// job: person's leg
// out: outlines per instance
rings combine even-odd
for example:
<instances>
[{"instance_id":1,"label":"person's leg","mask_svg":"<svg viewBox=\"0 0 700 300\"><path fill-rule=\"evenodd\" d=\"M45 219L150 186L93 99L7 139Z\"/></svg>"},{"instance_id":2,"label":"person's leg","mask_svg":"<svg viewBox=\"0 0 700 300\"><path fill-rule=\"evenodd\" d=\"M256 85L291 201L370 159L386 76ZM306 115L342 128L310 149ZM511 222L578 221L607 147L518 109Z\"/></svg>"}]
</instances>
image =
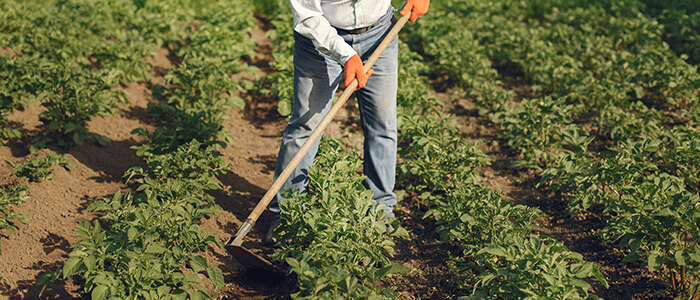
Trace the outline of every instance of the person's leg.
<instances>
[{"instance_id":1,"label":"person's leg","mask_svg":"<svg viewBox=\"0 0 700 300\"><path fill-rule=\"evenodd\" d=\"M397 126L396 103L398 72L398 38L395 38L373 66L374 73L369 79L366 86L355 93L359 104L362 127L365 136L364 149L364 173L367 177L366 184L373 192L373 198L381 205L386 205L387 214L393 216L392 210L397 201L396 195L393 191L395 185L397 141ZM375 29L355 37L355 49L360 52L364 61L369 57L393 25L394 22L388 22L386 20Z\"/></svg>"},{"instance_id":2,"label":"person's leg","mask_svg":"<svg viewBox=\"0 0 700 300\"><path fill-rule=\"evenodd\" d=\"M274 179L277 178L330 109L333 96L338 86L342 73L342 66L334 60L317 51L310 40L295 32L294 73L294 100L292 113L283 133L277 160ZM318 149L318 141L317 141L281 188L268 207L273 219L279 218L280 211L279 202L285 200L281 195L286 189L298 190L302 192L307 188L309 169L313 163L313 159Z\"/></svg>"}]
</instances>

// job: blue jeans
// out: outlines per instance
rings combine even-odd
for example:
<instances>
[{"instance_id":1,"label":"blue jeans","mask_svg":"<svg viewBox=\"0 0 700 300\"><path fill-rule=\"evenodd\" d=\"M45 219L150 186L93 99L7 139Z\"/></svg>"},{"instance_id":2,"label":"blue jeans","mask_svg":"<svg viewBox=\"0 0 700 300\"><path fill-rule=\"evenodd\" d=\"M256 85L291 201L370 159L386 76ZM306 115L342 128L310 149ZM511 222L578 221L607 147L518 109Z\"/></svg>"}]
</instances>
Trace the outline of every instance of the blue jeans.
<instances>
[{"instance_id":1,"label":"blue jeans","mask_svg":"<svg viewBox=\"0 0 700 300\"><path fill-rule=\"evenodd\" d=\"M395 38L373 66L374 72L370 77L365 87L355 92L359 107L362 128L364 135L364 174L366 178L365 184L373 193L373 199L379 204L386 205L385 210L391 210L398 200L394 191L396 168L397 134L396 100L398 71L398 38ZM332 106L332 99L342 79L343 67L340 63L319 52L308 38L294 32L295 45L294 56L294 96L293 111L283 133L276 166L275 179L281 173ZM364 62L368 59L396 21L392 9L369 30L359 34L339 33L355 50ZM280 212L278 201L284 200L280 193L288 189L303 191L307 188L309 170L318 149L318 140L293 172L269 205L269 210L274 218L279 216Z\"/></svg>"}]
</instances>

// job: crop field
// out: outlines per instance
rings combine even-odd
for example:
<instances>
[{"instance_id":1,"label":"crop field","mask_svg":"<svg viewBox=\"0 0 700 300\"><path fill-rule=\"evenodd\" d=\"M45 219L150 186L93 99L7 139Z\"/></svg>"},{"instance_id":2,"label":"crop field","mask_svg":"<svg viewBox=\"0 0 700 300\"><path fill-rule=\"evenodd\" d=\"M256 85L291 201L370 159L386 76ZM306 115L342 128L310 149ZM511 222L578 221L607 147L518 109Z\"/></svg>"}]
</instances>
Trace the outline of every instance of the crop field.
<instances>
[{"instance_id":1,"label":"crop field","mask_svg":"<svg viewBox=\"0 0 700 300\"><path fill-rule=\"evenodd\" d=\"M400 32L398 111L399 135L396 220L389 221L397 230L389 234L362 179L362 136L357 105L351 98L326 131L310 175L309 193L295 194L288 190L277 235L290 240L277 249L261 245L270 216L264 212L243 245L274 263L270 271L245 267L224 250L223 243L234 234L271 185L281 132L291 111L294 42L291 11L287 0L172 0L0 0L0 276L0 299L693 299L700 297L700 2L647 0L432 0L429 12Z\"/></svg>"}]
</instances>

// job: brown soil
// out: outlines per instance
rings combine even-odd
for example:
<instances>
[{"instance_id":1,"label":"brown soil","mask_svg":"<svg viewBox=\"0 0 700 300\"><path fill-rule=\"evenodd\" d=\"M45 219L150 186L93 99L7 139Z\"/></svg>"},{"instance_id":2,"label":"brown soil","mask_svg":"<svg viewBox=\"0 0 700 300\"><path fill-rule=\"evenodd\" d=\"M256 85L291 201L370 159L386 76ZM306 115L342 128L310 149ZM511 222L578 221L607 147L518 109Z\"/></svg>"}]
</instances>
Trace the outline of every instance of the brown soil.
<instances>
[{"instance_id":1,"label":"brown soil","mask_svg":"<svg viewBox=\"0 0 700 300\"><path fill-rule=\"evenodd\" d=\"M158 123L146 113L147 102L153 101L150 86L164 82L162 77L172 66L167 49L160 49L155 57L152 83L133 83L120 87L128 94L130 105L123 107L114 115L95 120L89 124L90 131L113 139L106 147L83 145L65 151L55 148L50 149L64 155L76 165L70 168L54 168L54 178L40 183L31 183L14 175L9 164L0 163L0 187L28 185L30 201L12 208L18 213L27 215L31 220L27 225L17 222L18 232L0 231L0 299L60 299L89 298L81 289L83 283L77 278L60 279L49 285L41 298L36 281L45 272L54 270L64 263L72 245L81 239L75 234L77 222L97 220L99 215L85 209L91 201L112 196L116 191L128 189L121 177L128 168L144 164L131 148L143 141L129 132L136 128L152 129ZM533 188L534 184L527 175L514 171L509 167L512 157L487 117L478 116L473 101L455 94L434 94L447 103L447 111L455 116L463 126L466 139L487 141L482 147L494 163L482 171L482 181L491 188L502 190L504 196L516 202L539 207L547 214L539 220L538 231L563 241L571 250L581 253L599 266L611 285L607 290L592 281L596 294L606 299L667 299L671 297L651 296L654 292L664 288L663 281L646 272L643 267L620 263L625 253L612 245L601 244L595 235L604 224L593 215L579 220L563 216L563 201ZM276 113L276 100L251 93L246 95L247 108L229 110L230 119L223 124L234 134L235 141L221 152L233 171L219 178L224 188L212 194L223 210L217 215L205 220L202 229L220 235L223 241L234 233L271 184L279 137L286 121ZM421 218L426 209L414 200L398 206L397 216L410 233L410 238L398 240L394 261L415 269L412 273L387 279L385 286L393 288L404 299L451 299L469 292L459 289L447 274L448 254L459 254L458 248L437 243L432 222ZM287 274L284 265L278 261L276 271L263 271L243 268L223 250L213 247L204 256L223 272L226 284L221 291L211 291L215 299L285 299L295 292L295 277ZM0 158L18 162L43 154L46 150L30 155L27 149L31 138L42 133L38 115L43 108L35 104L11 115L11 120L24 134L24 138L0 148ZM326 132L332 136L343 139L354 149L361 149L362 137L357 128L357 111L350 103ZM269 71L269 43L263 30L256 30L252 36L259 44L258 55L249 61L260 68L262 77ZM264 214L249 235L245 246L269 258L273 250L261 246L260 242L268 217Z\"/></svg>"}]
</instances>

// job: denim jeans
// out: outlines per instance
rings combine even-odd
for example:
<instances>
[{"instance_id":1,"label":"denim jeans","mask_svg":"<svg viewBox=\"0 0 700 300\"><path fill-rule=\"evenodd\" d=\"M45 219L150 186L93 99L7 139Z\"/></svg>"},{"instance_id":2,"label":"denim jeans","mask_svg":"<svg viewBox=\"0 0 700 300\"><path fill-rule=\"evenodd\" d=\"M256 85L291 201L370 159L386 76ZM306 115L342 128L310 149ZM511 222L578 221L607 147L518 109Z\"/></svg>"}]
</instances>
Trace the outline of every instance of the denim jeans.
<instances>
[{"instance_id":1,"label":"denim jeans","mask_svg":"<svg viewBox=\"0 0 700 300\"><path fill-rule=\"evenodd\" d=\"M365 87L355 92L359 107L362 128L364 135L364 166L365 184L373 193L373 199L379 204L386 205L385 210L390 211L398 200L394 191L396 168L397 134L396 100L398 69L398 38L395 38L373 66L374 72L369 78ZM276 164L275 179L281 173L332 106L332 100L342 78L343 72L343 65L318 51L309 39L294 31L295 48L294 53L294 96L293 111L284 130ZM368 59L396 21L392 9L369 30L359 34L339 33L355 50L364 62ZM309 170L318 149L318 140L286 181L268 207L274 219L281 213L278 202L284 200L280 193L288 189L303 191L307 188Z\"/></svg>"}]
</instances>

